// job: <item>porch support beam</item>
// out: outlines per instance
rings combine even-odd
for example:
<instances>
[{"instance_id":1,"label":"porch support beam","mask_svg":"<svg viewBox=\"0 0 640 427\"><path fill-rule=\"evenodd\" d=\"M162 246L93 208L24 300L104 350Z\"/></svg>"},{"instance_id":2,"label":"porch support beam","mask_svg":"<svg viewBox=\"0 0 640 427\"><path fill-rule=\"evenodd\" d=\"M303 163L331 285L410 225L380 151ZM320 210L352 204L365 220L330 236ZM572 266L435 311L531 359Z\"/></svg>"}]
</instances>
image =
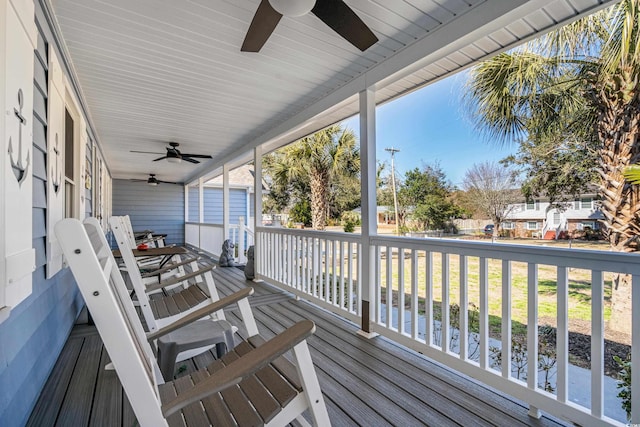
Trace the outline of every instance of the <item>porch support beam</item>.
<instances>
[{"instance_id":1,"label":"porch support beam","mask_svg":"<svg viewBox=\"0 0 640 427\"><path fill-rule=\"evenodd\" d=\"M198 181L199 203L198 201L199 211L198 221L201 225L204 221L204 180L201 176Z\"/></svg>"},{"instance_id":2,"label":"porch support beam","mask_svg":"<svg viewBox=\"0 0 640 427\"><path fill-rule=\"evenodd\" d=\"M369 337L377 335L372 333L371 322L373 315L371 302L375 301L374 296L375 288L374 284L375 278L375 252L370 244L371 237L377 235L377 225L376 216L377 212L376 187L376 143L375 120L375 92L373 88L367 88L359 93L360 113L360 145L361 179L361 204L362 226L361 236L362 284L361 319L361 327L360 334Z\"/></svg>"},{"instance_id":3,"label":"porch support beam","mask_svg":"<svg viewBox=\"0 0 640 427\"><path fill-rule=\"evenodd\" d=\"M261 272L261 268L260 264L261 254L257 254L255 250L262 247L262 245L258 245L258 240L260 237L258 234L258 227L262 227L262 166L263 146L258 146L254 148L254 222L253 226L254 234L254 271L256 275Z\"/></svg>"},{"instance_id":4,"label":"porch support beam","mask_svg":"<svg viewBox=\"0 0 640 427\"><path fill-rule=\"evenodd\" d=\"M223 166L223 240L230 238L230 219L229 206L230 202L229 189L229 166L226 162Z\"/></svg>"},{"instance_id":5,"label":"porch support beam","mask_svg":"<svg viewBox=\"0 0 640 427\"><path fill-rule=\"evenodd\" d=\"M189 222L190 218L189 217L189 186L187 183L184 187L184 209L185 223Z\"/></svg>"}]
</instances>

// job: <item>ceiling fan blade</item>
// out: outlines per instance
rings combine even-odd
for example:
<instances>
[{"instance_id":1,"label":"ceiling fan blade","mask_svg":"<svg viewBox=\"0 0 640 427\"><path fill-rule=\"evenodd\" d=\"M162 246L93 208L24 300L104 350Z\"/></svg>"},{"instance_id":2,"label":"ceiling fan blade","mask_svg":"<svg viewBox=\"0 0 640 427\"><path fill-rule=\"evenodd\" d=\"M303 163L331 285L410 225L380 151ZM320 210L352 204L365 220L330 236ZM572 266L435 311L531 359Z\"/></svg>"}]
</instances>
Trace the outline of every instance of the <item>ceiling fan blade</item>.
<instances>
[{"instance_id":1,"label":"ceiling fan blade","mask_svg":"<svg viewBox=\"0 0 640 427\"><path fill-rule=\"evenodd\" d=\"M169 184L182 185L182 183L176 182L172 182L161 180L157 180L158 183L164 183Z\"/></svg>"},{"instance_id":2,"label":"ceiling fan blade","mask_svg":"<svg viewBox=\"0 0 640 427\"><path fill-rule=\"evenodd\" d=\"M158 161L168 158L168 156L164 156L153 160L154 161Z\"/></svg>"},{"instance_id":3,"label":"ceiling fan blade","mask_svg":"<svg viewBox=\"0 0 640 427\"><path fill-rule=\"evenodd\" d=\"M262 0L254 16L246 35L240 51L247 52L257 52L262 48L282 17L282 15L275 10L273 8L269 2L269 0Z\"/></svg>"},{"instance_id":4,"label":"ceiling fan blade","mask_svg":"<svg viewBox=\"0 0 640 427\"><path fill-rule=\"evenodd\" d=\"M130 181L135 182L147 182L147 179L129 179Z\"/></svg>"},{"instance_id":5,"label":"ceiling fan blade","mask_svg":"<svg viewBox=\"0 0 640 427\"><path fill-rule=\"evenodd\" d=\"M312 12L327 25L360 50L364 51L377 42L378 38L374 34L352 9L341 0L317 0Z\"/></svg>"},{"instance_id":6,"label":"ceiling fan blade","mask_svg":"<svg viewBox=\"0 0 640 427\"><path fill-rule=\"evenodd\" d=\"M210 155L206 155L192 154L184 154L183 152L182 157L185 158L183 157L200 158L204 158L209 159L214 158Z\"/></svg>"},{"instance_id":7,"label":"ceiling fan blade","mask_svg":"<svg viewBox=\"0 0 640 427\"><path fill-rule=\"evenodd\" d=\"M151 152L141 151L130 150L131 153L139 153L150 154L154 154L159 155L164 153Z\"/></svg>"},{"instance_id":8,"label":"ceiling fan blade","mask_svg":"<svg viewBox=\"0 0 640 427\"><path fill-rule=\"evenodd\" d=\"M201 162L199 161L188 157L184 157L183 155L182 160L192 163L197 164L198 164Z\"/></svg>"}]
</instances>

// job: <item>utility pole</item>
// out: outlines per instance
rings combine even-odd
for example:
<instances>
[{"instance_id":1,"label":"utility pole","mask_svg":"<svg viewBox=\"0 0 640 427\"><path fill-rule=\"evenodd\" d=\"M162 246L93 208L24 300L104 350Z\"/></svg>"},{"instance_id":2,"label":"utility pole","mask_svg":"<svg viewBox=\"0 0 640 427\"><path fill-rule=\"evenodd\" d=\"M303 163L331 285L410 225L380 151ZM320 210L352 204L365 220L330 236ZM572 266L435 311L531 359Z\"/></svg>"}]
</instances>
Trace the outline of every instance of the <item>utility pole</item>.
<instances>
[{"instance_id":1,"label":"utility pole","mask_svg":"<svg viewBox=\"0 0 640 427\"><path fill-rule=\"evenodd\" d=\"M392 187L394 203L395 217L395 234L399 237L399 217L397 196L396 187L395 176L394 161L394 157L395 153L399 152L400 150L396 148L392 147L390 148L385 148L385 152L386 151L391 153L391 171Z\"/></svg>"}]
</instances>

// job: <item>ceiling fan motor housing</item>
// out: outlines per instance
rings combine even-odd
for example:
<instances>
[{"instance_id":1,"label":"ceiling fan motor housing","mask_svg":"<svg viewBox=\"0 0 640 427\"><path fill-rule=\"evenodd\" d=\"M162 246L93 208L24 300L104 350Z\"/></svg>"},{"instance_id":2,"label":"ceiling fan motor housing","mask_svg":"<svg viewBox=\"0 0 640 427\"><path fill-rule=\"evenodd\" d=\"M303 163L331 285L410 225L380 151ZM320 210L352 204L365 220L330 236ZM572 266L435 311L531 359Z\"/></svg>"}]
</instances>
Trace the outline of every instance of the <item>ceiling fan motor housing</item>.
<instances>
[{"instance_id":1,"label":"ceiling fan motor housing","mask_svg":"<svg viewBox=\"0 0 640 427\"><path fill-rule=\"evenodd\" d=\"M310 12L313 8L317 0L269 0L269 2L273 8L279 13L285 16L292 17L298 17L306 14Z\"/></svg>"}]
</instances>

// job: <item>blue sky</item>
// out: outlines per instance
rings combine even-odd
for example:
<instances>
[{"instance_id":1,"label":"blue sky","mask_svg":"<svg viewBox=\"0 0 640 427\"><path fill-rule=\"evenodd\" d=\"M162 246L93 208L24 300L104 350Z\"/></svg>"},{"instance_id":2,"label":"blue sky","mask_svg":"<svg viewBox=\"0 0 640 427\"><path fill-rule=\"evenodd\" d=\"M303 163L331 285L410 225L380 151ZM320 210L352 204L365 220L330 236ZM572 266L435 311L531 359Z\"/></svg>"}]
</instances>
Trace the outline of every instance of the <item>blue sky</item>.
<instances>
[{"instance_id":1,"label":"blue sky","mask_svg":"<svg viewBox=\"0 0 640 427\"><path fill-rule=\"evenodd\" d=\"M461 100L466 78L466 71L433 84L381 106L377 110L377 160L390 162L390 154L384 149L392 146L401 150L395 156L396 169L400 175L416 167L421 168L423 164L437 161L452 183L459 186L463 180L466 170L475 163L493 160L497 161L514 152L517 148L515 144L505 146L495 142L490 142L477 134L463 111ZM359 135L358 117L343 122Z\"/></svg>"}]
</instances>

